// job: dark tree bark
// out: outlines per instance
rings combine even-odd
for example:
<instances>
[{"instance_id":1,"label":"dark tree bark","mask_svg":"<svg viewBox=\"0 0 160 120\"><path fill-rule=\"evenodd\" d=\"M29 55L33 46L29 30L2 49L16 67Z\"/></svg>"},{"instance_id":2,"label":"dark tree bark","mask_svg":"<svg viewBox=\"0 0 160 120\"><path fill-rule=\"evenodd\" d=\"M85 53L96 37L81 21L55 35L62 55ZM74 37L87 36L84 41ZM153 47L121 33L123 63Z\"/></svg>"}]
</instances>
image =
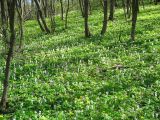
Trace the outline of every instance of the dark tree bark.
<instances>
[{"instance_id":1,"label":"dark tree bark","mask_svg":"<svg viewBox=\"0 0 160 120\"><path fill-rule=\"evenodd\" d=\"M131 16L131 0L126 0L126 2L127 12L126 12L128 16L129 19Z\"/></svg>"},{"instance_id":2,"label":"dark tree bark","mask_svg":"<svg viewBox=\"0 0 160 120\"><path fill-rule=\"evenodd\" d=\"M104 35L107 29L107 23L108 9L107 5L108 7L108 1L107 0L103 0L104 4L103 10L104 14L103 24L101 32L101 35Z\"/></svg>"},{"instance_id":3,"label":"dark tree bark","mask_svg":"<svg viewBox=\"0 0 160 120\"><path fill-rule=\"evenodd\" d=\"M90 16L92 14L91 10L92 12L92 8L90 0L88 0L89 8L89 12Z\"/></svg>"},{"instance_id":4,"label":"dark tree bark","mask_svg":"<svg viewBox=\"0 0 160 120\"><path fill-rule=\"evenodd\" d=\"M9 43L8 42L7 37L7 21L6 23L7 20L5 12L5 5L4 0L0 0L1 10L1 18L2 28L2 32L5 44Z\"/></svg>"},{"instance_id":5,"label":"dark tree bark","mask_svg":"<svg viewBox=\"0 0 160 120\"><path fill-rule=\"evenodd\" d=\"M34 0L31 0L31 12L32 20L34 18L35 12Z\"/></svg>"},{"instance_id":6,"label":"dark tree bark","mask_svg":"<svg viewBox=\"0 0 160 120\"><path fill-rule=\"evenodd\" d=\"M68 25L68 15L70 4L70 0L67 0L67 7L65 20L65 29L67 29Z\"/></svg>"},{"instance_id":7,"label":"dark tree bark","mask_svg":"<svg viewBox=\"0 0 160 120\"><path fill-rule=\"evenodd\" d=\"M50 6L51 10L50 8L50 12L51 26L51 32L54 33L55 31L55 0L51 0L50 2Z\"/></svg>"},{"instance_id":8,"label":"dark tree bark","mask_svg":"<svg viewBox=\"0 0 160 120\"><path fill-rule=\"evenodd\" d=\"M48 0L42 0L42 2L41 0L43 9L44 17L47 17L48 13L47 15L48 11L47 13L48 8L47 10L48 6Z\"/></svg>"},{"instance_id":9,"label":"dark tree bark","mask_svg":"<svg viewBox=\"0 0 160 120\"><path fill-rule=\"evenodd\" d=\"M23 9L25 15L27 13L26 8L26 0L23 0L24 8L23 6L24 11Z\"/></svg>"},{"instance_id":10,"label":"dark tree bark","mask_svg":"<svg viewBox=\"0 0 160 120\"><path fill-rule=\"evenodd\" d=\"M61 19L64 20L64 13L63 2L64 1L60 0L61 10Z\"/></svg>"},{"instance_id":11,"label":"dark tree bark","mask_svg":"<svg viewBox=\"0 0 160 120\"><path fill-rule=\"evenodd\" d=\"M39 17L37 18L40 18L44 27L44 28L46 32L46 33L50 33L50 31L47 25L44 17L43 16L42 11L40 7L39 1L38 0L34 0L38 10L37 9L37 13Z\"/></svg>"},{"instance_id":12,"label":"dark tree bark","mask_svg":"<svg viewBox=\"0 0 160 120\"><path fill-rule=\"evenodd\" d=\"M18 14L19 22L19 26L20 32L19 30L20 34L20 41L19 48L21 49L23 42L23 37L24 39L23 35L24 31L23 26L23 1L21 0L17 0L16 9Z\"/></svg>"},{"instance_id":13,"label":"dark tree bark","mask_svg":"<svg viewBox=\"0 0 160 120\"><path fill-rule=\"evenodd\" d=\"M40 20L39 13L37 11L37 18L36 16L37 20L37 21L39 25L42 32L45 32L45 30Z\"/></svg>"},{"instance_id":14,"label":"dark tree bark","mask_svg":"<svg viewBox=\"0 0 160 120\"><path fill-rule=\"evenodd\" d=\"M125 20L127 21L127 16L126 9L126 5L124 0L122 0L122 4L124 13Z\"/></svg>"},{"instance_id":15,"label":"dark tree bark","mask_svg":"<svg viewBox=\"0 0 160 120\"><path fill-rule=\"evenodd\" d=\"M131 35L131 40L134 41L135 39L136 23L137 22L138 8L138 0L132 0L132 22Z\"/></svg>"},{"instance_id":16,"label":"dark tree bark","mask_svg":"<svg viewBox=\"0 0 160 120\"><path fill-rule=\"evenodd\" d=\"M7 104L8 100L7 99L9 87L10 70L11 62L13 54L15 41L15 29L14 31L15 27L14 21L15 19L15 12L16 0L7 0L8 10L9 18L9 22L10 36L9 49L7 55L6 63L5 68L5 78L3 82L3 91L1 100L1 104L0 107L2 111L6 111Z\"/></svg>"},{"instance_id":17,"label":"dark tree bark","mask_svg":"<svg viewBox=\"0 0 160 120\"><path fill-rule=\"evenodd\" d=\"M113 21L114 20L114 16L115 4L115 0L110 0L110 11L109 20Z\"/></svg>"},{"instance_id":18,"label":"dark tree bark","mask_svg":"<svg viewBox=\"0 0 160 120\"><path fill-rule=\"evenodd\" d=\"M79 0L80 9L81 11L82 17L84 17L84 1L83 0Z\"/></svg>"},{"instance_id":19,"label":"dark tree bark","mask_svg":"<svg viewBox=\"0 0 160 120\"><path fill-rule=\"evenodd\" d=\"M90 30L89 32L88 19L89 5L89 0L84 0L84 14L85 28L85 37L90 37L91 35Z\"/></svg>"}]
</instances>

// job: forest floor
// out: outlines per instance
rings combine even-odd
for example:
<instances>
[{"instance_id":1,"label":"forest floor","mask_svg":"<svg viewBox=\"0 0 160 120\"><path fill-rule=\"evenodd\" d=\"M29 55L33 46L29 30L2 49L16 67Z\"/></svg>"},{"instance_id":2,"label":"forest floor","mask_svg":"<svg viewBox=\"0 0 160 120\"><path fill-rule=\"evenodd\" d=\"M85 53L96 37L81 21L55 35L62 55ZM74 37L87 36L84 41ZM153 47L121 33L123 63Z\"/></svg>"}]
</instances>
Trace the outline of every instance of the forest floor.
<instances>
[{"instance_id":1,"label":"forest floor","mask_svg":"<svg viewBox=\"0 0 160 120\"><path fill-rule=\"evenodd\" d=\"M12 117L12 119L17 120L83 120L112 120L129 119L134 120L156 120L160 119L160 5L155 6L146 6L145 9L141 8L138 19L136 37L136 42L130 42L130 31L131 23L124 20L123 10L119 9L115 15L115 19L113 22L109 21L107 33L103 37L99 35L101 29L103 14L99 11L93 11L90 17L90 30L92 34L92 37L88 39L84 38L84 30L83 19L80 15L80 13L72 12L69 15L68 29L64 30L63 28L64 24L58 16L56 19L56 33L47 35L42 33L41 32L36 21L27 21L25 25L25 43L22 54L16 53L13 61L10 82L9 101L10 109L16 112L4 116L7 118ZM4 77L3 71L4 67L4 60L0 55L0 79L2 80Z\"/></svg>"}]
</instances>

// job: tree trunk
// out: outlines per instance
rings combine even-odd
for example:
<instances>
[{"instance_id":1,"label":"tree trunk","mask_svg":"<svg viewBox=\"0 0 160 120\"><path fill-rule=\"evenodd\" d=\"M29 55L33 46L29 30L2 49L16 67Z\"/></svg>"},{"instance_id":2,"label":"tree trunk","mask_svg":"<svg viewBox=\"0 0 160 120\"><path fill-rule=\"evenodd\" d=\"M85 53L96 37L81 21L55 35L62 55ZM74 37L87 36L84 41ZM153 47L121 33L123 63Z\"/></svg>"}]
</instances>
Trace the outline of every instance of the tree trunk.
<instances>
[{"instance_id":1,"label":"tree trunk","mask_svg":"<svg viewBox=\"0 0 160 120\"><path fill-rule=\"evenodd\" d=\"M19 30L20 34L20 41L19 48L21 49L22 48L23 40L23 32L24 34L23 25L23 3L22 2L24 1L20 0L17 0L17 5L16 9L18 14L19 22L19 26L20 32Z\"/></svg>"},{"instance_id":2,"label":"tree trunk","mask_svg":"<svg viewBox=\"0 0 160 120\"><path fill-rule=\"evenodd\" d=\"M48 4L48 0L42 0L41 3L42 1L42 6L45 19L47 16L47 12Z\"/></svg>"},{"instance_id":3,"label":"tree trunk","mask_svg":"<svg viewBox=\"0 0 160 120\"><path fill-rule=\"evenodd\" d=\"M109 20L113 21L114 17L114 13L115 5L115 0L110 0L110 11Z\"/></svg>"},{"instance_id":4,"label":"tree trunk","mask_svg":"<svg viewBox=\"0 0 160 120\"><path fill-rule=\"evenodd\" d=\"M8 44L7 33L7 24L6 20L7 22L5 11L5 7L4 0L0 0L1 10L1 16L2 28L2 32L5 44L7 45Z\"/></svg>"},{"instance_id":5,"label":"tree trunk","mask_svg":"<svg viewBox=\"0 0 160 120\"><path fill-rule=\"evenodd\" d=\"M68 14L70 5L70 1L68 0L67 5L66 15L65 20L65 29L67 29L68 25Z\"/></svg>"},{"instance_id":6,"label":"tree trunk","mask_svg":"<svg viewBox=\"0 0 160 120\"><path fill-rule=\"evenodd\" d=\"M80 9L81 11L82 17L84 17L84 5L83 0L79 0Z\"/></svg>"},{"instance_id":7,"label":"tree trunk","mask_svg":"<svg viewBox=\"0 0 160 120\"><path fill-rule=\"evenodd\" d=\"M90 1L88 0L89 8L89 15L93 14L92 13L92 7Z\"/></svg>"},{"instance_id":8,"label":"tree trunk","mask_svg":"<svg viewBox=\"0 0 160 120\"><path fill-rule=\"evenodd\" d=\"M49 27L48 29L44 16L43 18L43 16L42 11L40 7L39 2L38 0L34 0L38 10L37 9L38 12L37 13L39 16L43 24L44 28L46 32L46 33L50 33Z\"/></svg>"},{"instance_id":9,"label":"tree trunk","mask_svg":"<svg viewBox=\"0 0 160 120\"><path fill-rule=\"evenodd\" d=\"M122 0L122 4L124 13L125 20L127 21L127 20L126 7L125 2L126 1Z\"/></svg>"},{"instance_id":10,"label":"tree trunk","mask_svg":"<svg viewBox=\"0 0 160 120\"><path fill-rule=\"evenodd\" d=\"M16 0L7 0L8 9L9 17L10 33L11 33L10 38L9 50L7 54L6 64L5 71L5 78L3 82L3 91L1 101L1 106L0 106L2 111L6 111L7 103L8 102L7 99L9 87L10 70L11 62L13 54L15 41L15 32L14 28L15 26L14 22L15 18L15 10Z\"/></svg>"},{"instance_id":11,"label":"tree trunk","mask_svg":"<svg viewBox=\"0 0 160 120\"><path fill-rule=\"evenodd\" d=\"M103 26L101 31L101 35L104 35L107 29L107 18L108 14L107 16L108 12L108 6L107 8L108 4L108 1L106 0L102 1L104 2L104 6L103 9L104 15Z\"/></svg>"},{"instance_id":12,"label":"tree trunk","mask_svg":"<svg viewBox=\"0 0 160 120\"><path fill-rule=\"evenodd\" d=\"M42 32L45 32L45 29L44 29L39 17L39 13L37 11L37 21L39 25Z\"/></svg>"},{"instance_id":13,"label":"tree trunk","mask_svg":"<svg viewBox=\"0 0 160 120\"><path fill-rule=\"evenodd\" d=\"M84 14L85 18L84 16L85 26L85 37L90 37L91 35L89 30L88 21L88 16L89 8L88 10L89 6L89 0L84 0Z\"/></svg>"},{"instance_id":14,"label":"tree trunk","mask_svg":"<svg viewBox=\"0 0 160 120\"><path fill-rule=\"evenodd\" d=\"M26 0L23 0L24 5L23 9L25 10L23 10L25 15L27 13L26 10Z\"/></svg>"},{"instance_id":15,"label":"tree trunk","mask_svg":"<svg viewBox=\"0 0 160 120\"><path fill-rule=\"evenodd\" d=\"M129 19L131 15L131 0L128 0L126 1L127 13Z\"/></svg>"},{"instance_id":16,"label":"tree trunk","mask_svg":"<svg viewBox=\"0 0 160 120\"><path fill-rule=\"evenodd\" d=\"M134 41L135 39L136 23L137 22L138 8L138 0L132 0L132 22L131 35L131 40Z\"/></svg>"},{"instance_id":17,"label":"tree trunk","mask_svg":"<svg viewBox=\"0 0 160 120\"><path fill-rule=\"evenodd\" d=\"M55 32L55 0L51 0L50 3L50 8L51 8L50 12L51 26L51 31L54 32Z\"/></svg>"},{"instance_id":18,"label":"tree trunk","mask_svg":"<svg viewBox=\"0 0 160 120\"><path fill-rule=\"evenodd\" d=\"M63 16L64 12L63 6L63 2L64 1L60 0L61 10L61 19L64 20L64 14Z\"/></svg>"},{"instance_id":19,"label":"tree trunk","mask_svg":"<svg viewBox=\"0 0 160 120\"><path fill-rule=\"evenodd\" d=\"M31 13L32 19L34 19L35 11L34 0L31 0Z\"/></svg>"}]
</instances>

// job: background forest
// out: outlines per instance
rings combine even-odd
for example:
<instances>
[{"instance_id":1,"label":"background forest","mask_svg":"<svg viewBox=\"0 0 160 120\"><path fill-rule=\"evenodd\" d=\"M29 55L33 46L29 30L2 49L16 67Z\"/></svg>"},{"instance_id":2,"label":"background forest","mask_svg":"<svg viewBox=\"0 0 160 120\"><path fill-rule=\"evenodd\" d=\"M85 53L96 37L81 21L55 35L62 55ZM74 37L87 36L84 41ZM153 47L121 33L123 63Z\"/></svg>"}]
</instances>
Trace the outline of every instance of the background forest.
<instances>
[{"instance_id":1,"label":"background forest","mask_svg":"<svg viewBox=\"0 0 160 120\"><path fill-rule=\"evenodd\" d=\"M0 99L0 120L90 120L160 120L160 0L0 0Z\"/></svg>"}]
</instances>

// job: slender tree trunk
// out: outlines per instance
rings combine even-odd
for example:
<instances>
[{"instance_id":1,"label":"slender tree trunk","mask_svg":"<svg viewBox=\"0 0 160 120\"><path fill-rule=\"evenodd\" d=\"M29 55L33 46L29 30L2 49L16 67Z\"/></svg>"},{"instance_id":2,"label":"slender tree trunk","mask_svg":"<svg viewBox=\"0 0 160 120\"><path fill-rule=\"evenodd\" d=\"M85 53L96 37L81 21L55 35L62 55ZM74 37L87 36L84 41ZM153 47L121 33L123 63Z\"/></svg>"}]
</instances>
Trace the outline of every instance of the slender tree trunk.
<instances>
[{"instance_id":1,"label":"slender tree trunk","mask_svg":"<svg viewBox=\"0 0 160 120\"><path fill-rule=\"evenodd\" d=\"M89 15L93 14L92 13L91 10L92 12L92 7L90 1L91 0L88 0L89 8Z\"/></svg>"},{"instance_id":2,"label":"slender tree trunk","mask_svg":"<svg viewBox=\"0 0 160 120\"><path fill-rule=\"evenodd\" d=\"M42 11L39 4L38 0L34 0L38 10L38 14L43 24L44 28L47 33L50 33L50 31L47 25L44 17L43 16Z\"/></svg>"},{"instance_id":3,"label":"slender tree trunk","mask_svg":"<svg viewBox=\"0 0 160 120\"><path fill-rule=\"evenodd\" d=\"M127 13L129 19L131 16L131 0L127 0L126 3L127 9Z\"/></svg>"},{"instance_id":4,"label":"slender tree trunk","mask_svg":"<svg viewBox=\"0 0 160 120\"><path fill-rule=\"evenodd\" d=\"M90 37L91 35L90 30L89 32L88 19L88 14L89 8L88 10L89 6L89 0L84 0L84 13L85 27L85 37Z\"/></svg>"},{"instance_id":5,"label":"slender tree trunk","mask_svg":"<svg viewBox=\"0 0 160 120\"><path fill-rule=\"evenodd\" d=\"M45 32L45 29L44 29L39 17L39 13L37 11L37 21L39 25L42 32Z\"/></svg>"},{"instance_id":6,"label":"slender tree trunk","mask_svg":"<svg viewBox=\"0 0 160 120\"><path fill-rule=\"evenodd\" d=\"M5 44L7 45L8 41L7 36L7 24L6 20L7 22L5 11L5 7L4 0L0 0L1 8L1 16L2 28L2 32Z\"/></svg>"},{"instance_id":7,"label":"slender tree trunk","mask_svg":"<svg viewBox=\"0 0 160 120\"><path fill-rule=\"evenodd\" d=\"M34 17L35 11L34 0L31 0L31 10L32 20Z\"/></svg>"},{"instance_id":8,"label":"slender tree trunk","mask_svg":"<svg viewBox=\"0 0 160 120\"><path fill-rule=\"evenodd\" d=\"M51 9L50 13L51 25L51 31L54 32L55 32L55 0L51 0L50 3Z\"/></svg>"},{"instance_id":9,"label":"slender tree trunk","mask_svg":"<svg viewBox=\"0 0 160 120\"><path fill-rule=\"evenodd\" d=\"M43 10L44 15L45 19L47 16L47 12L48 4L48 0L43 0L41 1Z\"/></svg>"},{"instance_id":10,"label":"slender tree trunk","mask_svg":"<svg viewBox=\"0 0 160 120\"><path fill-rule=\"evenodd\" d=\"M68 25L68 15L70 4L70 0L68 0L67 3L67 7L65 20L65 29L67 29Z\"/></svg>"},{"instance_id":11,"label":"slender tree trunk","mask_svg":"<svg viewBox=\"0 0 160 120\"><path fill-rule=\"evenodd\" d=\"M108 6L107 8L108 4L108 1L107 0L103 0L104 4L103 10L104 14L103 27L102 25L101 35L104 35L107 29L107 18L108 14L107 16L108 12Z\"/></svg>"},{"instance_id":12,"label":"slender tree trunk","mask_svg":"<svg viewBox=\"0 0 160 120\"><path fill-rule=\"evenodd\" d=\"M125 2L126 1L122 0L122 4L124 13L125 20L127 21L127 20L126 7Z\"/></svg>"},{"instance_id":13,"label":"slender tree trunk","mask_svg":"<svg viewBox=\"0 0 160 120\"><path fill-rule=\"evenodd\" d=\"M113 21L114 17L114 13L115 5L115 0L110 0L110 11L109 20Z\"/></svg>"},{"instance_id":14,"label":"slender tree trunk","mask_svg":"<svg viewBox=\"0 0 160 120\"><path fill-rule=\"evenodd\" d=\"M17 10L16 8L18 15L19 21L20 35L20 42L19 47L21 50L23 43L23 37L24 39L23 34L24 33L23 26L23 1L21 0L17 0Z\"/></svg>"},{"instance_id":15,"label":"slender tree trunk","mask_svg":"<svg viewBox=\"0 0 160 120\"><path fill-rule=\"evenodd\" d=\"M63 2L64 1L60 0L61 10L61 19L64 20L64 11L63 6Z\"/></svg>"},{"instance_id":16,"label":"slender tree trunk","mask_svg":"<svg viewBox=\"0 0 160 120\"><path fill-rule=\"evenodd\" d=\"M6 64L5 73L5 78L3 82L3 91L1 101L1 106L0 106L2 111L6 111L7 103L8 102L7 99L9 87L10 70L11 62L13 54L15 41L15 32L14 27L15 27L14 23L15 15L15 10L16 0L7 0L8 8L9 18L10 34L11 32L10 39L9 50L7 54Z\"/></svg>"},{"instance_id":17,"label":"slender tree trunk","mask_svg":"<svg viewBox=\"0 0 160 120\"><path fill-rule=\"evenodd\" d=\"M131 40L134 41L135 39L136 23L137 22L138 8L138 0L132 0L132 22L131 35Z\"/></svg>"},{"instance_id":18,"label":"slender tree trunk","mask_svg":"<svg viewBox=\"0 0 160 120\"><path fill-rule=\"evenodd\" d=\"M26 0L23 0L24 5L23 9L24 8L23 12L24 10L24 14L28 13L26 11Z\"/></svg>"},{"instance_id":19,"label":"slender tree trunk","mask_svg":"<svg viewBox=\"0 0 160 120\"><path fill-rule=\"evenodd\" d=\"M44 14L46 18L48 16L47 12L48 13L47 11L48 5L48 0L44 0Z\"/></svg>"},{"instance_id":20,"label":"slender tree trunk","mask_svg":"<svg viewBox=\"0 0 160 120\"><path fill-rule=\"evenodd\" d=\"M139 0L138 1L138 9L137 7L138 11L139 13L140 11L139 4Z\"/></svg>"},{"instance_id":21,"label":"slender tree trunk","mask_svg":"<svg viewBox=\"0 0 160 120\"><path fill-rule=\"evenodd\" d=\"M83 0L79 0L80 9L82 14L82 17L84 17L84 8L83 5L84 7Z\"/></svg>"}]
</instances>

